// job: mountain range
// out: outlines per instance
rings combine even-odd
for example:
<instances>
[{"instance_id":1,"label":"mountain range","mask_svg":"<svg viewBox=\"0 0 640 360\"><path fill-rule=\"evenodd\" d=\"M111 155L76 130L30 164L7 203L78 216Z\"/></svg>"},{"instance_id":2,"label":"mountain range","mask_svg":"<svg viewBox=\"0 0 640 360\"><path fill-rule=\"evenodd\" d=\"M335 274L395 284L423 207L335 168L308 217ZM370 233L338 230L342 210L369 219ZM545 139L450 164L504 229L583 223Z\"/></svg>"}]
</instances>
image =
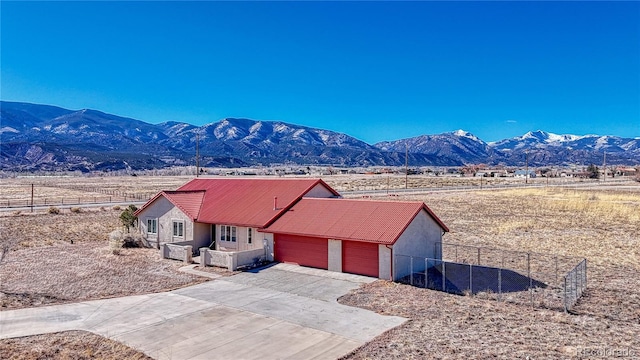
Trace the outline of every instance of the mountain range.
<instances>
[{"instance_id":1,"label":"mountain range","mask_svg":"<svg viewBox=\"0 0 640 360\"><path fill-rule=\"evenodd\" d=\"M530 166L537 166L602 163L605 151L608 164L640 164L640 138L589 135L583 136L554 134L543 131L530 132L522 136L488 143L468 132L461 130L435 135L426 135L405 139L369 144L342 133L281 122L230 118L201 126L174 121L155 124L87 109L77 111L46 105L0 101L0 170L7 171L58 170L102 171L125 169L146 169L195 164L196 142L199 148L201 167L234 167L279 164L331 164L337 166L404 166L406 153L410 166L458 166L481 163L493 165L522 166L528 161Z\"/></svg>"}]
</instances>

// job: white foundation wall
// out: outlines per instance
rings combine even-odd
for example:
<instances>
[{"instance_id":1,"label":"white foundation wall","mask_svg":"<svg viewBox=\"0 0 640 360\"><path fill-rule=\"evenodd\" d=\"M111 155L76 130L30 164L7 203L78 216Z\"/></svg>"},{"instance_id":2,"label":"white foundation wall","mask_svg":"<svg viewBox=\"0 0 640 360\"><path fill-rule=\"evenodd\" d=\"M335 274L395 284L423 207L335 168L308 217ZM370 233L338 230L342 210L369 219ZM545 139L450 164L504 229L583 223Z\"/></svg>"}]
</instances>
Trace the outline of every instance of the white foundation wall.
<instances>
[{"instance_id":1,"label":"white foundation wall","mask_svg":"<svg viewBox=\"0 0 640 360\"><path fill-rule=\"evenodd\" d=\"M168 243L190 241L194 241L194 225L190 218L164 197L158 197L153 204L142 211L138 216L140 226L140 230L143 236L155 247L159 247L163 244ZM173 221L183 221L184 225L184 237L173 237ZM157 234L147 234L147 219L157 219Z\"/></svg>"},{"instance_id":2,"label":"white foundation wall","mask_svg":"<svg viewBox=\"0 0 640 360\"><path fill-rule=\"evenodd\" d=\"M442 229L439 225L424 209L420 211L393 246L393 257L394 281L409 274L409 260L398 255L412 256L416 259L435 258L436 254L435 248L438 243L442 241ZM423 260L415 260L413 264L413 271L424 271L425 265Z\"/></svg>"}]
</instances>

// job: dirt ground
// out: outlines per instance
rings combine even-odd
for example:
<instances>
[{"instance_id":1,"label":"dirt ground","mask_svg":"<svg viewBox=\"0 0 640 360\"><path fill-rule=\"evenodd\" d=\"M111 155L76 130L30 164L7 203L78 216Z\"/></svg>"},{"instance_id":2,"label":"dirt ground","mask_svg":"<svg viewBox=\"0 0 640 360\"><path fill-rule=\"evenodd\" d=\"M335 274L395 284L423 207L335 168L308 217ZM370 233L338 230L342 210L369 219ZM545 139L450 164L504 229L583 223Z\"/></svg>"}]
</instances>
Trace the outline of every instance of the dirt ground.
<instances>
[{"instance_id":1,"label":"dirt ground","mask_svg":"<svg viewBox=\"0 0 640 360\"><path fill-rule=\"evenodd\" d=\"M152 359L146 355L115 341L85 331L69 331L63 332L4 340L0 341L0 359L11 360L72 359L76 360L93 359L118 360L126 359L137 360Z\"/></svg>"},{"instance_id":2,"label":"dirt ground","mask_svg":"<svg viewBox=\"0 0 640 360\"><path fill-rule=\"evenodd\" d=\"M571 313L489 301L467 296L461 296L382 281L364 286L338 300L344 304L361 307L385 314L402 316L412 319L407 323L384 334L345 357L349 359L420 359L424 358L445 359L476 358L527 359L607 358L613 354L619 357L640 358L640 240L638 235L640 220L640 192L593 190L525 189L490 192L431 194L409 198L425 201L452 230L444 236L445 241L465 244L584 257L588 260L588 289Z\"/></svg>"},{"instance_id":3,"label":"dirt ground","mask_svg":"<svg viewBox=\"0 0 640 360\"><path fill-rule=\"evenodd\" d=\"M109 244L107 234L113 230L121 228L118 217L121 211L92 209L77 213L68 212L55 215L46 213L24 214L15 215L4 213L0 217L1 238L3 242L11 241L13 246L0 265L0 310L95 299L165 291L201 282L208 279L177 271L182 262L160 259L157 249L137 248L120 249L116 256Z\"/></svg>"}]
</instances>

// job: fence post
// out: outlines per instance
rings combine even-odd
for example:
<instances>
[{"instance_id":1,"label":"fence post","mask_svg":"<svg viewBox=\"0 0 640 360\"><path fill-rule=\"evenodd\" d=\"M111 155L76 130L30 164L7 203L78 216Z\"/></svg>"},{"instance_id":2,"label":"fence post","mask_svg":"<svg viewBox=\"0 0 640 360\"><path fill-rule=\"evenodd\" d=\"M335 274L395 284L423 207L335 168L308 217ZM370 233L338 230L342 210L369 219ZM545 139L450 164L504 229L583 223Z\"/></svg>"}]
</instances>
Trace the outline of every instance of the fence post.
<instances>
[{"instance_id":1,"label":"fence post","mask_svg":"<svg viewBox=\"0 0 640 360\"><path fill-rule=\"evenodd\" d=\"M469 285L470 295L473 296L473 289L472 285L473 285L472 275L472 271L473 265L471 264L469 264Z\"/></svg>"},{"instance_id":2,"label":"fence post","mask_svg":"<svg viewBox=\"0 0 640 360\"><path fill-rule=\"evenodd\" d=\"M481 265L480 260L481 254L481 250L479 246L477 249L477 257L478 265Z\"/></svg>"},{"instance_id":3,"label":"fence post","mask_svg":"<svg viewBox=\"0 0 640 360\"><path fill-rule=\"evenodd\" d=\"M445 262L441 260L442 270L442 283L443 291L446 292L446 264Z\"/></svg>"},{"instance_id":4,"label":"fence post","mask_svg":"<svg viewBox=\"0 0 640 360\"><path fill-rule=\"evenodd\" d=\"M501 292L502 294L501 287L501 272L502 268L498 268L498 301L501 301Z\"/></svg>"},{"instance_id":5,"label":"fence post","mask_svg":"<svg viewBox=\"0 0 640 360\"><path fill-rule=\"evenodd\" d=\"M564 308L565 312L568 312L567 299L567 276L565 276L564 279Z\"/></svg>"},{"instance_id":6,"label":"fence post","mask_svg":"<svg viewBox=\"0 0 640 360\"><path fill-rule=\"evenodd\" d=\"M574 278L573 282L575 290L572 295L571 304L572 306L575 305L576 301L578 301L578 271L575 269L574 268L573 274L573 278Z\"/></svg>"},{"instance_id":7,"label":"fence post","mask_svg":"<svg viewBox=\"0 0 640 360\"><path fill-rule=\"evenodd\" d=\"M413 258L414 257L410 256L410 283L413 287Z\"/></svg>"},{"instance_id":8,"label":"fence post","mask_svg":"<svg viewBox=\"0 0 640 360\"><path fill-rule=\"evenodd\" d=\"M587 284L587 279L588 281L587 274L587 262L586 258L583 260L584 264L584 285L586 290Z\"/></svg>"},{"instance_id":9,"label":"fence post","mask_svg":"<svg viewBox=\"0 0 640 360\"><path fill-rule=\"evenodd\" d=\"M533 287L531 274L530 259L530 253L527 253L527 270L529 281L529 288L531 305L532 307L534 306L533 295Z\"/></svg>"}]
</instances>

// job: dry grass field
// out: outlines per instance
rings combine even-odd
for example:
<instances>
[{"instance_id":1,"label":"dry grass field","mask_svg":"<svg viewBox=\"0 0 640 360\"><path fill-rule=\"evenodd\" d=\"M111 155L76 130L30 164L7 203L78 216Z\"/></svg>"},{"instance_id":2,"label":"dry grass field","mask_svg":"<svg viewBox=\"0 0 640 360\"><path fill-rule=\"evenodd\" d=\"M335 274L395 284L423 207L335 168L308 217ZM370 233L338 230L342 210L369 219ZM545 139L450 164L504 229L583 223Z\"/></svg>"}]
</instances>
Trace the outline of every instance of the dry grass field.
<instances>
[{"instance_id":1,"label":"dry grass field","mask_svg":"<svg viewBox=\"0 0 640 360\"><path fill-rule=\"evenodd\" d=\"M0 341L0 359L11 360L63 359L72 359L76 360L93 359L118 360L128 359L133 360L145 360L151 358L118 342L85 331L70 331L64 332L19 338Z\"/></svg>"},{"instance_id":2,"label":"dry grass field","mask_svg":"<svg viewBox=\"0 0 640 360\"><path fill-rule=\"evenodd\" d=\"M177 271L183 264L173 261L159 259L158 250L141 248L121 249L118 255L114 254L108 243L107 236L112 230L121 228L118 217L121 212L114 210L84 209L77 214L68 210L56 215L43 212L16 214L10 212L0 213L0 240L12 242L13 247L0 265L0 310L85 300L156 292L173 289L207 280Z\"/></svg>"},{"instance_id":3,"label":"dry grass field","mask_svg":"<svg viewBox=\"0 0 640 360\"><path fill-rule=\"evenodd\" d=\"M445 358L449 359L468 358L594 358L598 351L616 351L622 355L630 350L640 357L640 196L640 183L617 186L564 189L556 187L484 191L434 192L423 195L380 197L389 200L424 200L452 230L443 239L453 243L583 257L589 261L589 287L571 314L449 294L381 281L365 286L342 298L341 303L367 308L382 313L409 317L409 322L380 336L348 356L355 359L385 358ZM108 207L73 213L65 209L60 214L0 212L0 240L11 239L16 245L0 266L1 310L165 290L200 282L200 278L177 272L180 262L159 260L155 249L124 249L119 256L111 253L107 243L107 233L119 227L118 212ZM69 178L45 188L61 196L76 196L87 192L64 188L69 185L105 187L120 191L143 192L174 189L188 181L190 177L146 177L106 178ZM0 342L0 359L8 352L19 358L38 358L28 350L35 346L74 348L93 347L93 340L79 333L25 338ZM385 189L387 181L398 189L404 187L404 177L366 176L330 176L323 179L340 191ZM0 185L0 196L21 197L34 179L5 179ZM414 177L411 187L439 187L438 178ZM115 350L100 353L100 358L129 358ZM473 184L478 179L452 179L450 186ZM83 354L72 354L67 358L83 358Z\"/></svg>"},{"instance_id":4,"label":"dry grass field","mask_svg":"<svg viewBox=\"0 0 640 360\"><path fill-rule=\"evenodd\" d=\"M524 189L484 192L440 193L403 198L425 201L452 230L444 238L447 242L584 257L589 261L588 289L571 314L550 310L483 300L468 296L460 296L381 281L363 287L340 299L340 303L367 308L384 314L404 316L411 319L407 324L386 333L346 357L352 359L389 358L405 359L435 358L448 359L471 358L533 359L604 358L607 351L632 358L640 357L640 191L567 190L551 188L547 189Z\"/></svg>"}]
</instances>

